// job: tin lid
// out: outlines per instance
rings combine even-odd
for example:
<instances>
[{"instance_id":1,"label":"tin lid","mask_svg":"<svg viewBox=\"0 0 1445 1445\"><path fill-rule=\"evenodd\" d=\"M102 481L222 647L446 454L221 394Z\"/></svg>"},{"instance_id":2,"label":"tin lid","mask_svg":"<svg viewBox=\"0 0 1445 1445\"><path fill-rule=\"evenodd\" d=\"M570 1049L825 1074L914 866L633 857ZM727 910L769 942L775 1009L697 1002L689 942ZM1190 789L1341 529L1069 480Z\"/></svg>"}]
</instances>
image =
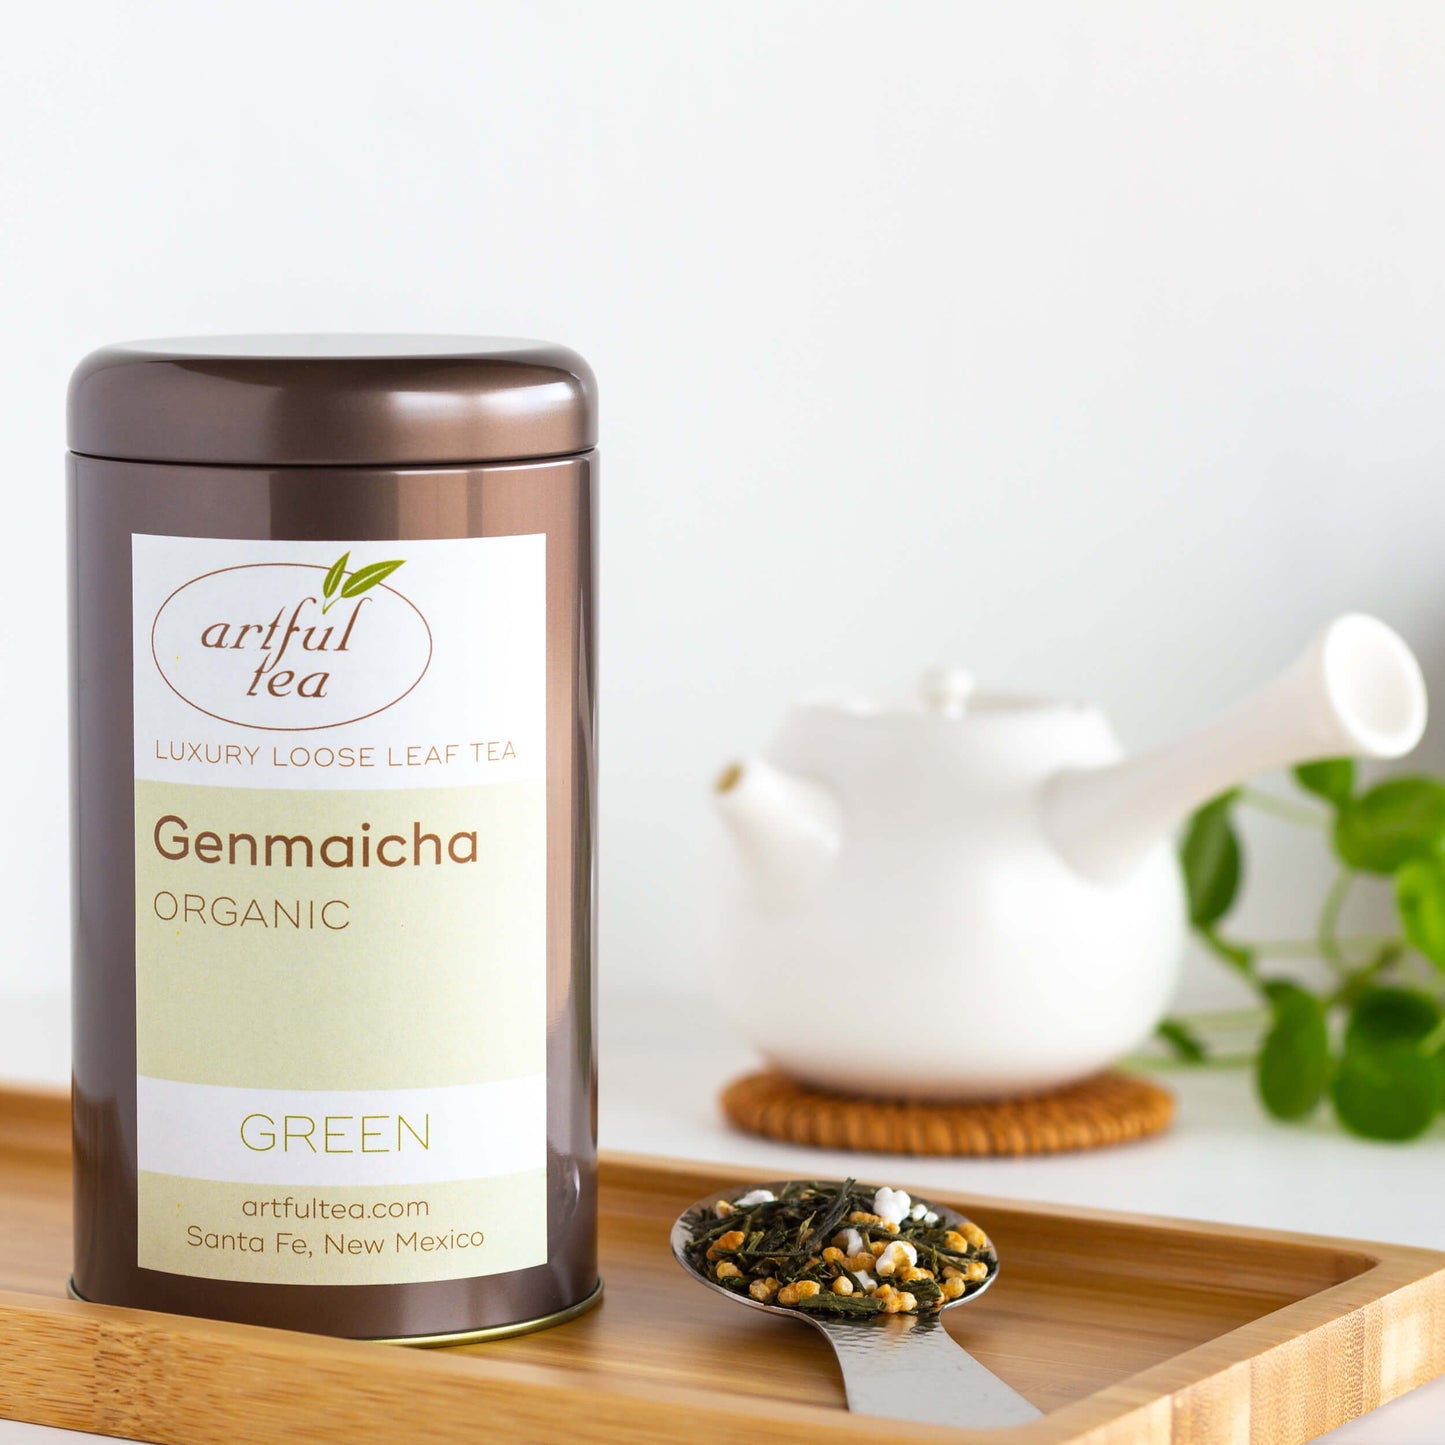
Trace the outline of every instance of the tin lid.
<instances>
[{"instance_id":1,"label":"tin lid","mask_svg":"<svg viewBox=\"0 0 1445 1445\"><path fill-rule=\"evenodd\" d=\"M561 346L519 339L454 336L337 334L179 338L121 343L91 352L72 374L68 403L68 442L72 451L100 457L191 464L403 466L526 459L582 452L596 445L596 383L583 358Z\"/></svg>"}]
</instances>

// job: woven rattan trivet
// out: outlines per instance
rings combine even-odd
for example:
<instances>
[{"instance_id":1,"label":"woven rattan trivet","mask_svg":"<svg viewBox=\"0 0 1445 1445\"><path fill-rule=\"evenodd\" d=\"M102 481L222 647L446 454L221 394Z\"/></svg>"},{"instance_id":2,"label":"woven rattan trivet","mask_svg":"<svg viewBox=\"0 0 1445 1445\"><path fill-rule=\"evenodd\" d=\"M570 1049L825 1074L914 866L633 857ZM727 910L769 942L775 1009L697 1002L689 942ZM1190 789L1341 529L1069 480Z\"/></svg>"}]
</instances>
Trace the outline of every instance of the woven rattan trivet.
<instances>
[{"instance_id":1,"label":"woven rattan trivet","mask_svg":"<svg viewBox=\"0 0 1445 1445\"><path fill-rule=\"evenodd\" d=\"M1132 1141L1162 1132L1172 1121L1176 1101L1167 1090L1148 1080L1124 1073L1106 1073L1061 1090L1039 1096L999 1101L941 1104L866 1099L815 1090L772 1070L744 1076L725 1088L720 1100L728 1120L743 1130L777 1140L837 1149L939 1156L1032 1155L1096 1148Z\"/></svg>"}]
</instances>

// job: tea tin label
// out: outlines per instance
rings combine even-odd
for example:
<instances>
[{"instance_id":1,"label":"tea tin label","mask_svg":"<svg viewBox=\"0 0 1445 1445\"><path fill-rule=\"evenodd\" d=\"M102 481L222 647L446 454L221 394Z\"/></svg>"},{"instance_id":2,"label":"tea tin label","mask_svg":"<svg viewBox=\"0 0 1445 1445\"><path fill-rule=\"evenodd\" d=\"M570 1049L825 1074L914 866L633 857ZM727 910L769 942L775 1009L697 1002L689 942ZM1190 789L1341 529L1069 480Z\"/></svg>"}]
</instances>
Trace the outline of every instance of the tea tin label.
<instances>
[{"instance_id":1,"label":"tea tin label","mask_svg":"<svg viewBox=\"0 0 1445 1445\"><path fill-rule=\"evenodd\" d=\"M137 535L133 537L139 1266L209 1279L321 1285L402 1283L497 1274L546 1262L546 736L545 539L542 535L394 542L248 541Z\"/></svg>"}]
</instances>

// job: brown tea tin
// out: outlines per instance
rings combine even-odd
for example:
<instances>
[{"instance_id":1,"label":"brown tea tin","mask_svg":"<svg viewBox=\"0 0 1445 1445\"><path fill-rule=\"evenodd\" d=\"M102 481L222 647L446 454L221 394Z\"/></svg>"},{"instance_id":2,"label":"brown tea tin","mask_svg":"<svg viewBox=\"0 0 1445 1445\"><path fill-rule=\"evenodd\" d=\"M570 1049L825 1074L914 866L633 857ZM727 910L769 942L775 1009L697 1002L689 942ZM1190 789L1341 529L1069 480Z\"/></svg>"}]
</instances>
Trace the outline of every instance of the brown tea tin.
<instances>
[{"instance_id":1,"label":"brown tea tin","mask_svg":"<svg viewBox=\"0 0 1445 1445\"><path fill-rule=\"evenodd\" d=\"M89 1300L354 1337L440 1343L510 1333L566 1319L597 1300L594 915L595 695L594 568L595 380L583 359L557 345L465 337L247 336L134 343L97 350L74 373L69 396L72 701L75 1293Z\"/></svg>"}]
</instances>

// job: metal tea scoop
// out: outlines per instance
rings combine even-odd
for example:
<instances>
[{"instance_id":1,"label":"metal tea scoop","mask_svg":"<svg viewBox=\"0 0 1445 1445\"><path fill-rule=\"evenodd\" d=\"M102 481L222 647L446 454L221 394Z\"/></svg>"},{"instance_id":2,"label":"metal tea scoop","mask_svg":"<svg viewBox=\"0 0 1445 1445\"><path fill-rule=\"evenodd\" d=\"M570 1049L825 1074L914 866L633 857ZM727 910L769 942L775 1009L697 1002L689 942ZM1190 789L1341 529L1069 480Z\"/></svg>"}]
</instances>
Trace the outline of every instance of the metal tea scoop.
<instances>
[{"instance_id":1,"label":"metal tea scoop","mask_svg":"<svg viewBox=\"0 0 1445 1445\"><path fill-rule=\"evenodd\" d=\"M1020 1424L1038 1417L1042 1412L966 1352L945 1332L939 1312L846 1318L764 1303L724 1287L697 1270L685 1252L692 1239L691 1220L711 1216L719 1194L715 1193L691 1206L675 1223L670 1235L673 1254L689 1276L738 1304L811 1325L829 1341L842 1372L849 1410L914 1422L975 1429ZM973 1299L992 1284L999 1269L995 1258L987 1277L958 1300L945 1302L944 1310ZM943 1226L953 1228L967 1222L964 1215L932 1203ZM788 1185L783 1181L751 1187L780 1194ZM841 1188L841 1181L812 1181L826 1188Z\"/></svg>"}]
</instances>

